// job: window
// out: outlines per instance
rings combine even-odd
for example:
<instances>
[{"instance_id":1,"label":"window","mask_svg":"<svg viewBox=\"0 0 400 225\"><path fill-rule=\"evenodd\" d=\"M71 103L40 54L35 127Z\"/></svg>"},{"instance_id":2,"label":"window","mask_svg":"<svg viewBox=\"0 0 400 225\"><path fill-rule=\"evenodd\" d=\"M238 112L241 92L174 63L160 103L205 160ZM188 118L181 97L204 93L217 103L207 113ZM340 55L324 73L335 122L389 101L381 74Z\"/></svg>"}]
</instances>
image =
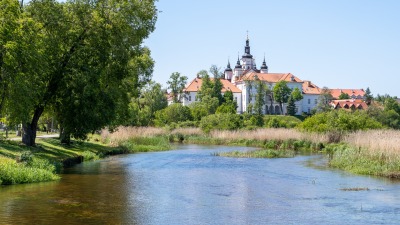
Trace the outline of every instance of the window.
<instances>
[{"instance_id":1,"label":"window","mask_svg":"<svg viewBox=\"0 0 400 225\"><path fill-rule=\"evenodd\" d=\"M189 101L191 101L191 95L189 95Z\"/></svg>"},{"instance_id":2,"label":"window","mask_svg":"<svg viewBox=\"0 0 400 225\"><path fill-rule=\"evenodd\" d=\"M308 109L308 114L312 113L311 112L311 109L309 107Z\"/></svg>"},{"instance_id":3,"label":"window","mask_svg":"<svg viewBox=\"0 0 400 225\"><path fill-rule=\"evenodd\" d=\"M235 102L237 102L237 97L234 97Z\"/></svg>"},{"instance_id":4,"label":"window","mask_svg":"<svg viewBox=\"0 0 400 225\"><path fill-rule=\"evenodd\" d=\"M317 99L314 99L314 103L317 104Z\"/></svg>"},{"instance_id":5,"label":"window","mask_svg":"<svg viewBox=\"0 0 400 225\"><path fill-rule=\"evenodd\" d=\"M311 99L308 99L308 104L311 104Z\"/></svg>"}]
</instances>

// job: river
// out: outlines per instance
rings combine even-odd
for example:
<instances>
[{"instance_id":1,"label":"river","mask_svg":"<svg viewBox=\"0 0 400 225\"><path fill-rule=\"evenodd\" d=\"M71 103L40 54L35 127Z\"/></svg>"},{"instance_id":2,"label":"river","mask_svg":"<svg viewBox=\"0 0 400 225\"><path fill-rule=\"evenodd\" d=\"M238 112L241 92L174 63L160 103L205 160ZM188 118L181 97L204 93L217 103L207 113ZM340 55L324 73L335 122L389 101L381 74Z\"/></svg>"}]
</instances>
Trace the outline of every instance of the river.
<instances>
[{"instance_id":1,"label":"river","mask_svg":"<svg viewBox=\"0 0 400 225\"><path fill-rule=\"evenodd\" d=\"M175 225L186 224L398 224L400 220L400 183L389 179L353 175L341 171L329 169L324 166L324 156L318 155L276 159L255 159L229 158L213 156L214 152L237 150L246 150L250 148L240 147L182 145L171 151L114 156L103 160L84 163L65 170L60 181L35 184L4 186L0 187L0 224L171 224ZM362 189L354 192L355 188Z\"/></svg>"}]
</instances>

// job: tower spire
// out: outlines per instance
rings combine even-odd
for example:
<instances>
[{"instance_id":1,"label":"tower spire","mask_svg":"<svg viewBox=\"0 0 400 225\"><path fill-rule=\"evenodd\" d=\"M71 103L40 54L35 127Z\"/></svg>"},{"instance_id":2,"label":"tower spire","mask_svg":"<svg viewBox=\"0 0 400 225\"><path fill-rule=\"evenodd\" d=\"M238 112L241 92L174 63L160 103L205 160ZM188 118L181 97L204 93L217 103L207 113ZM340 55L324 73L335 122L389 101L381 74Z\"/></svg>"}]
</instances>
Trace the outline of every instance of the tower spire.
<instances>
[{"instance_id":1,"label":"tower spire","mask_svg":"<svg viewBox=\"0 0 400 225\"><path fill-rule=\"evenodd\" d=\"M235 67L236 68L241 68L239 56L239 51L238 54L237 63Z\"/></svg>"},{"instance_id":2,"label":"tower spire","mask_svg":"<svg viewBox=\"0 0 400 225\"><path fill-rule=\"evenodd\" d=\"M252 55L250 53L250 48L249 41L248 32L247 30L247 35L245 48L245 52L243 56L243 58L252 58Z\"/></svg>"},{"instance_id":3,"label":"tower spire","mask_svg":"<svg viewBox=\"0 0 400 225\"><path fill-rule=\"evenodd\" d=\"M261 68L260 68L262 73L268 73L268 66L266 65L265 54L264 52L264 58Z\"/></svg>"}]
</instances>

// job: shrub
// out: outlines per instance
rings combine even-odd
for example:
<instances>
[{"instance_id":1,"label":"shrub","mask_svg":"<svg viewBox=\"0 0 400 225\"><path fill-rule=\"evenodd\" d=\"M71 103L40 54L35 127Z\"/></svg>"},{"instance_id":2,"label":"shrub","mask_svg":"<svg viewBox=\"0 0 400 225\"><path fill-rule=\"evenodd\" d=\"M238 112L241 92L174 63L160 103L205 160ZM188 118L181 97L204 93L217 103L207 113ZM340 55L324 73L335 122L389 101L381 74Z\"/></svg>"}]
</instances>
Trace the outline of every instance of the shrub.
<instances>
[{"instance_id":1,"label":"shrub","mask_svg":"<svg viewBox=\"0 0 400 225\"><path fill-rule=\"evenodd\" d=\"M384 127L381 123L376 120L372 118L364 111L360 111L350 112L343 110L332 110L332 111L315 114L314 116L309 117L297 126L301 130L311 132L335 132L364 130L373 129L378 129Z\"/></svg>"},{"instance_id":2,"label":"shrub","mask_svg":"<svg viewBox=\"0 0 400 225\"><path fill-rule=\"evenodd\" d=\"M232 130L241 128L243 125L243 123L240 117L240 115L234 114L213 114L202 118L200 122L199 126L203 131L207 133L214 129L227 130Z\"/></svg>"}]
</instances>

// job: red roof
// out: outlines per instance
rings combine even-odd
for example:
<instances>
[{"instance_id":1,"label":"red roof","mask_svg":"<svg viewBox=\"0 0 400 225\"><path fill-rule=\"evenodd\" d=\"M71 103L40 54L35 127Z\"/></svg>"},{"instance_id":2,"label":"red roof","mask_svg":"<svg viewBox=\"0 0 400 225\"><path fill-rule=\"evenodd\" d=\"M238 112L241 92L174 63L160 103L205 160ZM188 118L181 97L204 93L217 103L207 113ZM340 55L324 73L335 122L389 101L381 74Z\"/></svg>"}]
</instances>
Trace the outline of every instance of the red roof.
<instances>
[{"instance_id":1,"label":"red roof","mask_svg":"<svg viewBox=\"0 0 400 225\"><path fill-rule=\"evenodd\" d=\"M200 89L202 85L202 78L195 78L193 81L188 84L184 90L186 92L198 92ZM224 79L220 79L221 83L222 83L223 87L221 91L223 93L227 91L228 90L232 91L234 93L242 93L240 92L242 91L229 81ZM214 78L210 78L211 81L215 79Z\"/></svg>"},{"instance_id":2,"label":"red roof","mask_svg":"<svg viewBox=\"0 0 400 225\"><path fill-rule=\"evenodd\" d=\"M336 109L341 109L339 108L348 109L367 109L368 107L368 106L363 100L359 99L348 99L346 100L333 100L331 101L331 105Z\"/></svg>"},{"instance_id":3,"label":"red roof","mask_svg":"<svg viewBox=\"0 0 400 225\"><path fill-rule=\"evenodd\" d=\"M331 94L334 99L339 99L339 96L343 93L349 94L350 98L360 98L364 97L365 93L366 92L362 89L330 89ZM355 97L352 97L353 96Z\"/></svg>"},{"instance_id":4,"label":"red roof","mask_svg":"<svg viewBox=\"0 0 400 225\"><path fill-rule=\"evenodd\" d=\"M304 94L317 94L317 95L321 94L321 90L318 86L314 84L310 81L304 81L304 82L302 86L302 90Z\"/></svg>"},{"instance_id":5,"label":"red roof","mask_svg":"<svg viewBox=\"0 0 400 225\"><path fill-rule=\"evenodd\" d=\"M290 73L258 73L254 71L250 71L242 76L239 80L255 80L257 76L260 80L272 83L275 83L280 81L295 82L303 82L302 80Z\"/></svg>"}]
</instances>

